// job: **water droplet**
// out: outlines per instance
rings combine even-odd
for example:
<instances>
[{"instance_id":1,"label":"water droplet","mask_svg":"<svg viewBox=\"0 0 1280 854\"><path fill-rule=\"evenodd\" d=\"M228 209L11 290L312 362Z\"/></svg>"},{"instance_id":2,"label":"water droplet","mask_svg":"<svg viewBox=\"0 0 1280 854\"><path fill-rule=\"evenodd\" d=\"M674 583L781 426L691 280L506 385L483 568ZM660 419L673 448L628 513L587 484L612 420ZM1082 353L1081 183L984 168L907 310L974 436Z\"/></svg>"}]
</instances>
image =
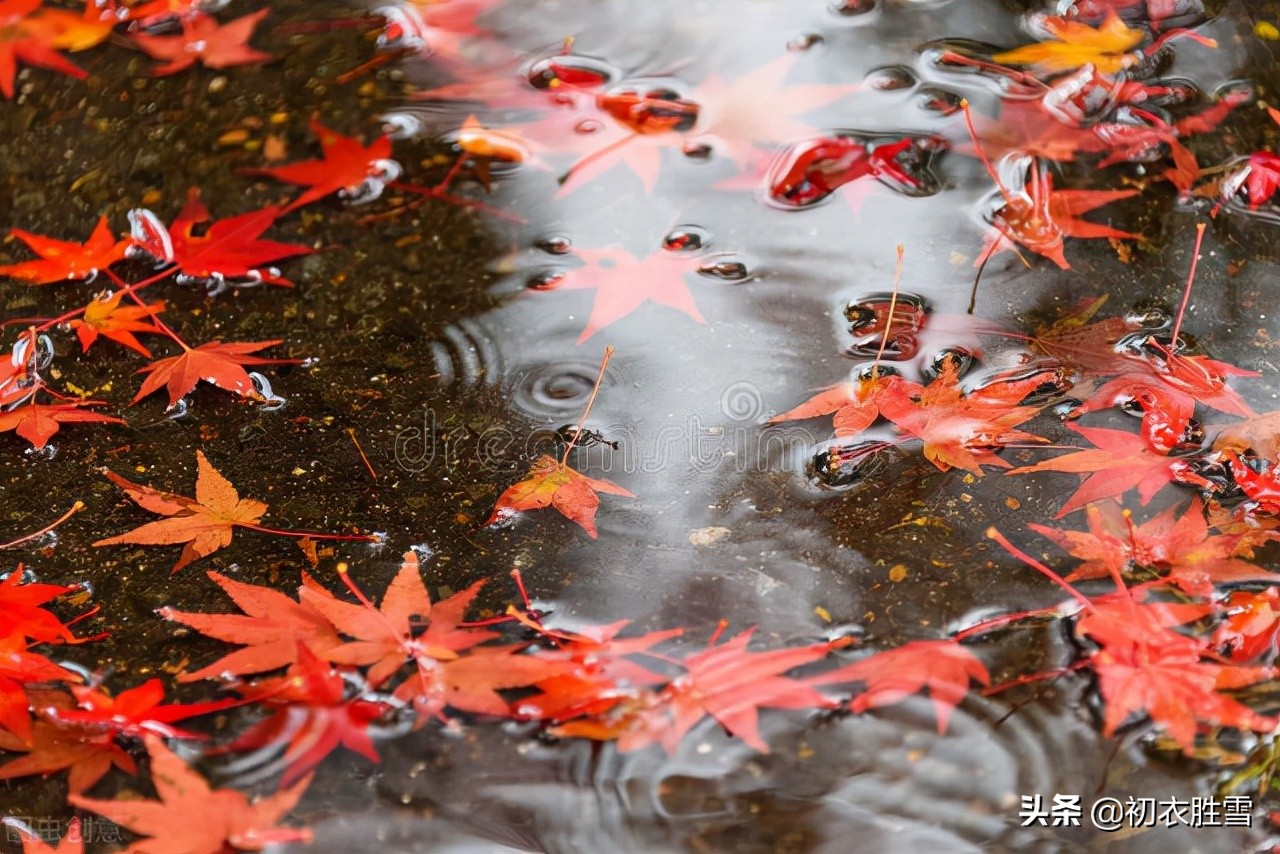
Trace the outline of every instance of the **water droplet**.
<instances>
[{"instance_id":1,"label":"water droplet","mask_svg":"<svg viewBox=\"0 0 1280 854\"><path fill-rule=\"evenodd\" d=\"M706 263L698 267L697 272L702 275L726 281L738 282L747 280L750 276L750 272L745 262L734 260L720 260Z\"/></svg>"},{"instance_id":2,"label":"water droplet","mask_svg":"<svg viewBox=\"0 0 1280 854\"><path fill-rule=\"evenodd\" d=\"M585 119L574 125L574 132L581 134L589 134L598 132L603 128L603 124L599 121L594 119Z\"/></svg>"},{"instance_id":3,"label":"water droplet","mask_svg":"<svg viewBox=\"0 0 1280 854\"><path fill-rule=\"evenodd\" d=\"M381 117L383 133L394 140L401 140L415 137L424 132L424 122L418 117L409 113L387 113Z\"/></svg>"},{"instance_id":4,"label":"water droplet","mask_svg":"<svg viewBox=\"0 0 1280 854\"><path fill-rule=\"evenodd\" d=\"M540 271L532 274L526 279L525 286L528 290L545 291L554 289L564 278L564 273L557 271Z\"/></svg>"},{"instance_id":5,"label":"water droplet","mask_svg":"<svg viewBox=\"0 0 1280 854\"><path fill-rule=\"evenodd\" d=\"M256 372L248 372L255 390L264 400L261 407L264 411L276 411L283 407L287 401L283 398L275 394L269 381L263 374Z\"/></svg>"},{"instance_id":6,"label":"water droplet","mask_svg":"<svg viewBox=\"0 0 1280 854\"><path fill-rule=\"evenodd\" d=\"M812 459L809 466L811 477L820 485L830 488L839 488L852 486L875 474L888 464L894 447L888 443L871 440L848 445L833 445L818 452Z\"/></svg>"},{"instance_id":7,"label":"water droplet","mask_svg":"<svg viewBox=\"0 0 1280 854\"><path fill-rule=\"evenodd\" d=\"M909 68L902 66L890 66L870 70L864 78L864 84L868 88L880 91L892 91L908 89L916 85L918 81L914 73Z\"/></svg>"},{"instance_id":8,"label":"water droplet","mask_svg":"<svg viewBox=\"0 0 1280 854\"><path fill-rule=\"evenodd\" d=\"M180 399L166 409L166 418L169 420L178 420L188 417L190 406L186 397Z\"/></svg>"},{"instance_id":9,"label":"water droplet","mask_svg":"<svg viewBox=\"0 0 1280 854\"><path fill-rule=\"evenodd\" d=\"M570 238L563 235L552 235L536 240L534 246L544 252L555 255L565 255L572 251L573 246Z\"/></svg>"},{"instance_id":10,"label":"water droplet","mask_svg":"<svg viewBox=\"0 0 1280 854\"><path fill-rule=\"evenodd\" d=\"M920 90L918 103L923 109L945 116L950 116L960 110L961 97L954 93L933 87L925 87Z\"/></svg>"},{"instance_id":11,"label":"water droplet","mask_svg":"<svg viewBox=\"0 0 1280 854\"><path fill-rule=\"evenodd\" d=\"M713 155L713 148L709 143L703 142L690 142L682 146L682 152L686 157L703 160L708 159Z\"/></svg>"},{"instance_id":12,"label":"water droplet","mask_svg":"<svg viewBox=\"0 0 1280 854\"><path fill-rule=\"evenodd\" d=\"M861 15L868 13L874 10L876 6L876 0L837 0L831 4L831 10L840 15L849 17Z\"/></svg>"},{"instance_id":13,"label":"water droplet","mask_svg":"<svg viewBox=\"0 0 1280 854\"><path fill-rule=\"evenodd\" d=\"M593 88L604 86L620 76L617 70L603 61L589 56L557 53L556 55L535 61L526 72L526 78L533 87L540 90L554 90L562 87Z\"/></svg>"},{"instance_id":14,"label":"water droplet","mask_svg":"<svg viewBox=\"0 0 1280 854\"><path fill-rule=\"evenodd\" d=\"M816 33L802 33L791 38L786 44L787 50L796 52L808 50L814 46L824 41L824 37L820 34Z\"/></svg>"},{"instance_id":15,"label":"water droplet","mask_svg":"<svg viewBox=\"0 0 1280 854\"><path fill-rule=\"evenodd\" d=\"M979 360L976 353L967 348L958 346L952 346L941 349L930 357L928 361L921 369L921 373L926 382L931 382L939 377L949 364L954 366L957 376L964 376L977 366Z\"/></svg>"},{"instance_id":16,"label":"water droplet","mask_svg":"<svg viewBox=\"0 0 1280 854\"><path fill-rule=\"evenodd\" d=\"M663 247L670 251L695 251L710 246L711 236L707 230L695 225L679 225L664 237Z\"/></svg>"}]
</instances>

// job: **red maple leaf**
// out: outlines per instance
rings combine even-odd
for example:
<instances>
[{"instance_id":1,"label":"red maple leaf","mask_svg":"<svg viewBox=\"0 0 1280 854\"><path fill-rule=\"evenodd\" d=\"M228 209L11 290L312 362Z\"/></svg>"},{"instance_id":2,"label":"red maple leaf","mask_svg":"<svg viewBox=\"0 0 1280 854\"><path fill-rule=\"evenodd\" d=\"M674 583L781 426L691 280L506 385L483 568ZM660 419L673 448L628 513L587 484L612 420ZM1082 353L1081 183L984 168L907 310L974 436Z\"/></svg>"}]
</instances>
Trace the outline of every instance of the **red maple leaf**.
<instances>
[{"instance_id":1,"label":"red maple leaf","mask_svg":"<svg viewBox=\"0 0 1280 854\"><path fill-rule=\"evenodd\" d=\"M29 651L27 643L20 636L12 635L6 638L0 638L0 730L8 730L24 741L31 741L31 722L28 711L30 701L26 687L40 683L63 682L78 682L81 676L54 663L43 655Z\"/></svg>"},{"instance_id":2,"label":"red maple leaf","mask_svg":"<svg viewBox=\"0 0 1280 854\"><path fill-rule=\"evenodd\" d=\"M95 687L72 685L71 689L77 704L70 708L59 705L52 705L38 710L42 718L55 725L66 728L82 728L99 732L138 737L148 734L161 735L168 738L205 738L199 734L172 726L175 722L219 711L242 704L242 700L232 699L186 704L164 704L164 685L157 677L113 696Z\"/></svg>"},{"instance_id":3,"label":"red maple leaf","mask_svg":"<svg viewBox=\"0 0 1280 854\"><path fill-rule=\"evenodd\" d=\"M207 574L245 614L213 614L186 612L167 607L157 610L163 618L181 623L207 636L243 647L200 669L179 675L179 682L261 673L294 664L300 643L322 655L343 642L325 616L303 602L296 602L284 594L271 588L237 581L212 571ZM316 585L304 574L304 585Z\"/></svg>"},{"instance_id":4,"label":"red maple leaf","mask_svg":"<svg viewBox=\"0 0 1280 854\"><path fill-rule=\"evenodd\" d=\"M945 732L951 711L967 694L972 680L985 686L990 684L989 674L980 660L955 640L911 641L900 647L885 650L811 679L811 684L825 685L850 682L864 682L867 689L853 698L850 705L852 711L859 713L869 709L898 703L907 697L927 689L935 708L938 732Z\"/></svg>"},{"instance_id":5,"label":"red maple leaf","mask_svg":"<svg viewBox=\"0 0 1280 854\"><path fill-rule=\"evenodd\" d=\"M71 794L79 794L93 787L113 766L128 774L137 774L137 767L131 756L115 742L114 734L74 727L67 728L38 720L33 723L29 741L0 730L0 750L26 754L0 766L0 780L11 780L29 776L48 776L69 769L68 788Z\"/></svg>"},{"instance_id":6,"label":"red maple leaf","mask_svg":"<svg viewBox=\"0 0 1280 854\"><path fill-rule=\"evenodd\" d=\"M1183 510L1171 507L1140 525L1133 525L1128 514L1113 502L1100 502L1086 507L1089 532L1065 531L1031 523L1028 527L1053 541L1069 553L1085 561L1066 577L1068 581L1117 577L1135 567L1157 570L1190 595L1210 596L1216 584L1275 579L1274 574L1244 560L1268 534L1231 533L1211 535L1198 496Z\"/></svg>"},{"instance_id":7,"label":"red maple leaf","mask_svg":"<svg viewBox=\"0 0 1280 854\"><path fill-rule=\"evenodd\" d=\"M400 166L390 159L393 144L385 133L367 147L356 138L340 135L313 118L309 126L321 145L322 158L302 161L276 167L239 170L244 175L269 177L286 183L304 186L309 188L291 203L286 210L294 210L336 192L345 197L367 201L377 197L385 183L399 175ZM376 184L376 192L369 192L370 184Z\"/></svg>"},{"instance_id":8,"label":"red maple leaf","mask_svg":"<svg viewBox=\"0 0 1280 854\"><path fill-rule=\"evenodd\" d=\"M196 227L212 219L196 188L190 188L185 206L166 230L155 215L146 209L135 209L129 213L135 246L161 263L173 263L181 277L206 282L218 290L238 283L251 284L266 283L290 286L290 282L274 268L264 266L273 261L311 253L311 248L301 245L260 239L261 235L284 213L283 209L273 206L212 222L197 236Z\"/></svg>"},{"instance_id":9,"label":"red maple leaf","mask_svg":"<svg viewBox=\"0 0 1280 854\"><path fill-rule=\"evenodd\" d=\"M22 584L23 573L20 565L0 582L0 640L12 637L24 638L32 642L63 643L76 643L79 639L56 616L41 606L64 594L78 589L77 587L33 582Z\"/></svg>"},{"instance_id":10,"label":"red maple leaf","mask_svg":"<svg viewBox=\"0 0 1280 854\"><path fill-rule=\"evenodd\" d=\"M63 402L43 404L32 402L0 413L0 433L12 430L38 450L44 448L63 423L85 423L89 422L125 424L124 419L86 410L82 407L105 405L100 401L86 401L72 400Z\"/></svg>"},{"instance_id":11,"label":"red maple leaf","mask_svg":"<svg viewBox=\"0 0 1280 854\"><path fill-rule=\"evenodd\" d=\"M318 586L302 588L299 599L324 615L341 633L356 639L327 651L323 657L338 663L370 666L366 676L375 688L387 682L406 664L413 664L413 673L395 689L395 696L413 706L423 718L440 715L445 706L477 714L505 716L510 712L507 702L496 693L499 689L525 687L563 672L567 668L559 662L514 654L524 645L509 645L478 648L478 644L497 636L492 632L459 626L481 586L482 581L433 605L423 584L417 562L405 562L389 586L379 609L360 594L361 604L344 602ZM344 579L354 592L359 592L344 571Z\"/></svg>"},{"instance_id":12,"label":"red maple leaf","mask_svg":"<svg viewBox=\"0 0 1280 854\"><path fill-rule=\"evenodd\" d=\"M55 46L57 30L44 28L31 15L41 7L43 0L0 0L0 92L7 98L13 98L15 93L14 83L19 62L47 69L81 80L87 78L87 73L58 53Z\"/></svg>"},{"instance_id":13,"label":"red maple leaf","mask_svg":"<svg viewBox=\"0 0 1280 854\"><path fill-rule=\"evenodd\" d=\"M1021 474L1045 471L1053 471L1086 474L1085 478L1054 518L1060 518L1091 503L1109 498L1117 498L1132 488L1137 488L1141 504L1145 506L1160 489L1172 482L1192 482L1196 477L1185 470L1185 464L1177 458L1165 456L1152 451L1138 434L1125 431L1068 424L1068 428L1078 433L1094 445L1094 449L1080 450L1032 465L1011 469L1008 474ZM1196 485L1208 487L1209 483L1205 481Z\"/></svg>"},{"instance_id":14,"label":"red maple leaf","mask_svg":"<svg viewBox=\"0 0 1280 854\"><path fill-rule=\"evenodd\" d=\"M0 274L39 285L71 280L93 280L99 272L122 260L131 242L127 239L118 241L109 229L107 216L102 216L88 239L83 243L60 240L30 233L20 229L11 229L10 233L20 240L39 256L40 260L20 262L15 264L0 266Z\"/></svg>"},{"instance_id":15,"label":"red maple leaf","mask_svg":"<svg viewBox=\"0 0 1280 854\"><path fill-rule=\"evenodd\" d=\"M359 681L358 676L348 669L335 668L320 659L303 645L299 645L295 662L283 676L258 681L239 689L245 700L260 703L270 711L269 717L256 723L226 746L226 751L237 752L284 747L282 759L285 765L281 784L286 786L304 778L332 751L342 745L376 763L381 762L370 735L370 728L395 710L388 703L352 692L352 685Z\"/></svg>"},{"instance_id":16,"label":"red maple leaf","mask_svg":"<svg viewBox=\"0 0 1280 854\"><path fill-rule=\"evenodd\" d=\"M163 334L163 330L149 319L165 310L165 303L161 301L145 305L120 306L125 290L100 295L83 309L81 317L70 320L69 325L75 332L85 353L100 335L135 351L149 359L153 358L151 352L139 342L133 333Z\"/></svg>"},{"instance_id":17,"label":"red maple leaf","mask_svg":"<svg viewBox=\"0 0 1280 854\"><path fill-rule=\"evenodd\" d=\"M788 671L823 659L837 644L823 643L765 651L749 651L747 647L755 630L749 629L717 646L718 632L706 649L682 660L685 672L658 691L647 691L614 707L601 717L570 721L551 730L554 734L599 739L617 739L619 751L631 751L657 742L671 754L684 736L705 717L711 716L729 732L760 752L769 752L757 729L759 708L802 709L832 708L838 704L801 681L783 675Z\"/></svg>"},{"instance_id":18,"label":"red maple leaf","mask_svg":"<svg viewBox=\"0 0 1280 854\"><path fill-rule=\"evenodd\" d=\"M595 524L595 516L599 506L599 492L626 497L635 497L632 493L610 481L589 477L571 468L566 464L549 455L544 454L534 462L526 479L507 488L499 497L491 515L485 524L490 525L519 512L553 506L566 517L581 526L593 540L598 536Z\"/></svg>"},{"instance_id":19,"label":"red maple leaf","mask_svg":"<svg viewBox=\"0 0 1280 854\"><path fill-rule=\"evenodd\" d=\"M860 375L854 379L823 391L796 407L770 419L770 423L803 419L834 413L833 425L835 437L844 437L856 435L871 426L881 414L881 403L894 398L900 405L904 399L909 406L913 396L918 397L923 391L923 387L894 373L877 373L867 376Z\"/></svg>"},{"instance_id":20,"label":"red maple leaf","mask_svg":"<svg viewBox=\"0 0 1280 854\"><path fill-rule=\"evenodd\" d=\"M667 678L626 657L649 652L655 645L682 635L683 629L657 631L634 637L620 638L619 634L630 622L625 620L606 625L584 627L577 631L550 629L515 612L509 612L540 635L550 646L531 653L537 657L573 665L563 673L537 681L536 685L540 693L517 700L513 713L520 718L559 722L585 716L598 717L625 700L638 698L637 687L655 688L665 682Z\"/></svg>"},{"instance_id":21,"label":"red maple leaf","mask_svg":"<svg viewBox=\"0 0 1280 854\"><path fill-rule=\"evenodd\" d=\"M191 67L198 61L209 68L219 69L268 61L272 59L271 55L249 47L248 42L257 24L269 14L269 9L263 9L222 25L211 16L201 13L181 17L182 34L177 36L158 36L136 33L131 36L137 46L153 58L167 62L152 71L155 76L171 75Z\"/></svg>"},{"instance_id":22,"label":"red maple leaf","mask_svg":"<svg viewBox=\"0 0 1280 854\"><path fill-rule=\"evenodd\" d=\"M1263 716L1219 691L1247 686L1274 675L1272 669L1225 665L1201 659L1206 642L1171 631L1129 621L1128 635L1119 642L1106 643L1090 657L1090 665L1097 675L1099 691L1105 701L1104 735L1110 736L1134 714L1146 714L1189 754L1194 751L1197 725L1201 722L1247 730L1268 731L1276 726L1276 719ZM1082 623L1081 630L1088 634L1088 627Z\"/></svg>"},{"instance_id":23,"label":"red maple leaf","mask_svg":"<svg viewBox=\"0 0 1280 854\"><path fill-rule=\"evenodd\" d=\"M1132 239L1139 235L1082 219L1083 214L1116 201L1137 195L1137 190L1053 190L1052 175L1045 171L1039 159L1033 157L1028 182L1023 191L1017 195L1002 189L1004 203L993 215L993 230L984 237L984 248L973 264L980 267L992 256L1017 244L1052 260L1062 269L1071 268L1064 255L1064 239L1068 237L1087 238Z\"/></svg>"},{"instance_id":24,"label":"red maple leaf","mask_svg":"<svg viewBox=\"0 0 1280 854\"><path fill-rule=\"evenodd\" d=\"M158 490L148 486L133 483L109 471L104 471L105 476L128 494L133 501L148 511L170 517L149 523L129 532L97 541L92 545L101 546L132 543L150 545L187 543L172 571L176 572L189 563L231 543L232 528L239 526L255 526L268 507L265 503L251 499L242 499L232 484L210 464L202 451L196 450L198 471L194 499Z\"/></svg>"},{"instance_id":25,"label":"red maple leaf","mask_svg":"<svg viewBox=\"0 0 1280 854\"><path fill-rule=\"evenodd\" d=\"M1226 617L1216 628L1212 637L1213 646L1224 649L1231 662L1273 661L1277 652L1277 642L1280 637L1280 587L1270 586L1260 591L1236 590L1229 593L1221 608Z\"/></svg>"},{"instance_id":26,"label":"red maple leaf","mask_svg":"<svg viewBox=\"0 0 1280 854\"><path fill-rule=\"evenodd\" d=\"M913 399L904 395L892 395L880 403L880 413L893 422L900 432L923 440L923 453L941 472L960 467L981 477L983 465L1011 466L995 453L1007 445L1020 442L1045 443L1045 438L1013 428L1038 414L1039 407L1016 405L1041 384L1038 376L1011 382L995 382L967 392L960 386L956 363L948 359L938 376Z\"/></svg>"},{"instance_id":27,"label":"red maple leaf","mask_svg":"<svg viewBox=\"0 0 1280 854\"><path fill-rule=\"evenodd\" d=\"M261 342L209 342L193 348L184 346L183 352L176 356L161 358L137 371L148 374L131 403L135 403L164 387L168 390L170 408L174 407L202 381L252 400L263 399L243 366L278 364L296 364L296 360L266 358L250 355L260 350L283 343L282 339Z\"/></svg>"},{"instance_id":28,"label":"red maple leaf","mask_svg":"<svg viewBox=\"0 0 1280 854\"><path fill-rule=\"evenodd\" d=\"M432 603L416 564L406 561L387 588L380 608L374 608L372 602L351 603L338 599L321 586L305 586L299 590L299 601L326 618L339 632L355 639L320 653L329 661L349 665L371 665L366 675L371 685L377 688L387 682L408 662L429 659L435 662L456 660L463 651L498 636L490 631L457 627L484 582L479 582L437 603ZM425 667L432 670L436 665L428 662Z\"/></svg>"},{"instance_id":29,"label":"red maple leaf","mask_svg":"<svg viewBox=\"0 0 1280 854\"><path fill-rule=\"evenodd\" d=\"M140 836L151 837L131 846L135 851L180 852L187 854L218 854L225 851L257 851L294 842L310 842L310 830L277 827L278 822L295 807L310 781L308 777L290 788L253 801L241 792L227 789L214 790L180 758L166 748L162 739L149 735L144 741L149 757L150 778L158 796L158 801L133 799L101 800L72 794L67 800L77 808L98 814Z\"/></svg>"},{"instance_id":30,"label":"red maple leaf","mask_svg":"<svg viewBox=\"0 0 1280 854\"><path fill-rule=\"evenodd\" d=\"M647 302L668 306L684 313L700 323L706 323L694 300L685 277L696 270L695 262L676 253L660 250L638 259L629 251L616 246L602 249L580 249L575 252L584 263L563 273L552 285L552 289L587 289L595 291L595 297L587 323L576 343L583 343L602 329L632 314Z\"/></svg>"}]
</instances>

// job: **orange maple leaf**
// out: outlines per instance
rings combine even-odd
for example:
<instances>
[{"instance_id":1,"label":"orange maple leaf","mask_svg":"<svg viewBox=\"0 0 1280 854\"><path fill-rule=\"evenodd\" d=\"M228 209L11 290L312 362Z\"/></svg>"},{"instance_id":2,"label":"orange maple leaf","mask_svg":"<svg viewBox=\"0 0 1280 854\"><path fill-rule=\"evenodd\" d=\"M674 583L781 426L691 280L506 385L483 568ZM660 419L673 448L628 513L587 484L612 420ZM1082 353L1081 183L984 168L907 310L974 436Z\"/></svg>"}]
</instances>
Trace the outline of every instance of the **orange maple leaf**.
<instances>
[{"instance_id":1,"label":"orange maple leaf","mask_svg":"<svg viewBox=\"0 0 1280 854\"><path fill-rule=\"evenodd\" d=\"M1044 20L1044 28L1057 40L1034 43L997 54L992 58L997 64L1030 65L1047 72L1069 71L1091 63L1101 74L1115 74L1133 65L1138 57L1133 51L1145 36L1145 30L1128 28L1114 10L1110 10L1105 20L1096 28L1084 23L1059 17L1050 17Z\"/></svg>"},{"instance_id":2,"label":"orange maple leaf","mask_svg":"<svg viewBox=\"0 0 1280 854\"><path fill-rule=\"evenodd\" d=\"M133 501L146 510L169 517L148 523L132 531L95 542L94 546L125 544L158 545L187 543L172 571L176 572L188 564L230 544L234 526L255 527L269 505L256 500L240 498L234 486L213 467L201 451L196 451L198 472L194 499L133 483L109 471L104 471L105 476L126 492Z\"/></svg>"},{"instance_id":3,"label":"orange maple leaf","mask_svg":"<svg viewBox=\"0 0 1280 854\"><path fill-rule=\"evenodd\" d=\"M635 497L631 492L609 481L588 477L549 455L544 455L535 461L527 478L505 490L499 498L491 515L485 524L492 524L517 512L553 506L565 516L582 527L593 539L597 537L595 517L599 504L598 492L628 497Z\"/></svg>"},{"instance_id":4,"label":"orange maple leaf","mask_svg":"<svg viewBox=\"0 0 1280 854\"><path fill-rule=\"evenodd\" d=\"M67 280L94 279L99 272L124 259L126 250L131 242L127 240L117 240L110 230L106 216L102 216L88 239L83 243L65 241L34 234L15 228L9 232L40 256L40 260L26 261L0 267L0 274L35 284L47 284Z\"/></svg>"},{"instance_id":5,"label":"orange maple leaf","mask_svg":"<svg viewBox=\"0 0 1280 854\"><path fill-rule=\"evenodd\" d=\"M166 305L163 301L141 306L119 306L126 291L120 291L99 295L83 310L82 317L71 320L68 325L75 331L85 353L100 335L135 351L147 358L152 358L151 352L136 339L134 332L164 334L154 323L143 321L163 311Z\"/></svg>"},{"instance_id":6,"label":"orange maple leaf","mask_svg":"<svg viewBox=\"0 0 1280 854\"><path fill-rule=\"evenodd\" d=\"M273 59L271 55L249 47L248 42L257 24L268 15L270 9L263 9L221 25L214 17L204 14L182 19L183 34L176 36L154 36L136 33L132 39L140 48L154 59L167 60L166 64L156 67L152 73L156 76L167 76L189 68L199 61L208 68L220 69L234 66L261 63Z\"/></svg>"},{"instance_id":7,"label":"orange maple leaf","mask_svg":"<svg viewBox=\"0 0 1280 854\"><path fill-rule=\"evenodd\" d=\"M294 808L311 779L309 775L292 787L251 802L244 793L226 789L212 790L208 783L165 746L162 739L148 735L145 741L150 760L150 775L159 801L121 800L103 800L71 795L68 799L75 807L98 814L140 835L154 838L131 846L134 850L208 852L231 850L255 851L270 845L311 840L310 830L275 827L282 817Z\"/></svg>"},{"instance_id":8,"label":"orange maple leaf","mask_svg":"<svg viewBox=\"0 0 1280 854\"><path fill-rule=\"evenodd\" d=\"M31 403L0 413L0 433L12 430L20 437L29 441L36 450L44 448L52 436L58 432L61 424L93 422L122 424L127 423L120 418L86 410L80 407L103 405L101 401L72 401L47 404Z\"/></svg>"},{"instance_id":9,"label":"orange maple leaf","mask_svg":"<svg viewBox=\"0 0 1280 854\"><path fill-rule=\"evenodd\" d=\"M43 0L0 0L0 93L11 100L15 93L14 83L19 62L47 69L83 80L88 74L56 51L59 36L56 29L48 29L32 16L42 5Z\"/></svg>"}]
</instances>

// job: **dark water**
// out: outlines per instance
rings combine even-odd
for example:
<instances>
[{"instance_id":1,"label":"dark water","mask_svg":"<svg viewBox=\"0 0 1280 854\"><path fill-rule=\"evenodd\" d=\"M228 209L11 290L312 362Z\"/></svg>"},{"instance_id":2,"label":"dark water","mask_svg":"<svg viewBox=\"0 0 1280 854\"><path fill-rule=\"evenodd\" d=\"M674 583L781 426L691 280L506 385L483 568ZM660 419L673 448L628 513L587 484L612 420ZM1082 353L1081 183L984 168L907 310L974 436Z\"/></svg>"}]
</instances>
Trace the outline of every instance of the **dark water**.
<instances>
[{"instance_id":1,"label":"dark water","mask_svg":"<svg viewBox=\"0 0 1280 854\"><path fill-rule=\"evenodd\" d=\"M34 458L6 439L0 474L12 531L35 529L77 498L90 508L61 529L53 554L14 554L50 581L90 579L111 637L68 654L123 687L212 658L220 645L182 636L151 614L160 605L213 612L224 605L200 569L235 570L239 579L290 587L304 562L292 543L251 536L171 579L168 549L92 550L89 541L136 526L138 516L92 468L103 465L175 488L192 480L194 449L203 448L244 493L271 502L271 520L300 528L385 530L387 551L341 548L368 590L380 590L410 545L429 548L428 583L448 590L491 578L481 604L499 610L515 598L505 575L518 566L538 604L564 626L632 619L644 630L686 625L695 644L723 617L774 647L852 633L873 649L943 634L995 613L1051 605L1062 596L982 538L991 523L1010 531L1054 516L1072 477L943 474L909 453L850 489L819 488L805 466L828 436L825 421L768 429L763 422L850 373L844 304L892 285L895 244L906 247L902 289L927 298L935 319L913 371L940 347L975 344L964 317L992 186L976 160L956 152L969 140L954 104L965 96L980 110L996 96L990 79L939 69L926 46L939 39L1022 44L1019 9L993 2L879 2L864 14L838 13L821 0L620 3L510 2L481 19L492 34L464 45L457 57L410 57L344 84L333 79L374 55L371 29L288 34L291 23L357 18L361 9L279 1L259 43L281 59L268 66L151 80L127 52L92 54L85 85L27 71L28 93L4 107L2 221L39 233L85 234L101 212L118 221L151 190L157 214L171 218L188 186L199 185L217 216L285 197L282 189L235 176L259 155L218 139L280 112L293 152L307 151L306 117L370 137L383 122L417 131L395 148L414 180L440 180L452 159L447 142L471 113L492 127L527 118L515 110L413 98L416 91L475 78L518 83L531 60L553 55L564 38L622 79L662 87L705 104L682 154L657 137L625 143L626 160L588 181L557 182L584 119L570 106L528 144L536 161L499 175L484 202L524 223L437 201L369 225L360 218L392 206L310 208L281 232L325 249L287 267L299 289L238 292L210 306L198 292L172 294L173 312L193 339L285 337L280 354L318 362L271 373L288 405L269 413L200 391L186 419L168 420L153 399L107 439L67 430L52 459ZM673 754L538 738L527 726L482 724L425 730L381 745L382 766L332 756L301 806L322 850L455 851L1239 851L1261 844L1263 829L1150 828L1146 832L1017 827L1020 795L1066 793L1185 798L1209 793L1220 775L1213 763L1167 758L1136 736L1102 739L1087 679L1069 678L989 700L971 694L941 736L924 697L859 717L766 712L760 723L771 753L759 754L705 722ZM1090 218L1143 233L1134 261L1123 264L1105 241L1069 241L1070 272L1001 253L986 268L975 315L1025 330L1082 297L1106 294L1115 310L1153 296L1177 303L1198 218L1163 186ZM1275 408L1274 222L1226 217L1209 230L1187 327L1214 356L1265 374L1239 389L1260 412ZM779 147L818 131L949 141L920 193L863 178L804 211L767 203L751 166L749 140ZM620 445L577 451L577 468L616 481L639 497L604 501L595 542L550 511L482 529L497 496L585 405L605 343L617 348L587 426ZM1202 26L1219 49L1180 42L1166 73L1208 93L1247 79L1264 99L1276 84L1272 44L1253 35L1254 20L1276 20L1264 4L1229 4ZM657 254L642 276L667 276L687 287L696 312L650 303L591 335L593 291L568 286L580 261L622 265ZM1066 662L1074 655L1059 631L1046 629L978 647L997 679ZM1200 149L1201 163L1218 163L1264 142L1266 115L1249 106ZM1 783L0 795L23 815L61 815L61 781ZM129 365L67 354L78 386L134 388ZM1 284L5 317L51 313L58 301L46 292ZM765 65L808 88L808 102L751 73ZM1068 166L1062 184L1091 185L1090 170ZM378 476L371 480L348 431L353 429ZM1071 434L1041 420L1036 427L1058 441ZM1015 449L1006 458L1028 464L1044 455Z\"/></svg>"}]
</instances>

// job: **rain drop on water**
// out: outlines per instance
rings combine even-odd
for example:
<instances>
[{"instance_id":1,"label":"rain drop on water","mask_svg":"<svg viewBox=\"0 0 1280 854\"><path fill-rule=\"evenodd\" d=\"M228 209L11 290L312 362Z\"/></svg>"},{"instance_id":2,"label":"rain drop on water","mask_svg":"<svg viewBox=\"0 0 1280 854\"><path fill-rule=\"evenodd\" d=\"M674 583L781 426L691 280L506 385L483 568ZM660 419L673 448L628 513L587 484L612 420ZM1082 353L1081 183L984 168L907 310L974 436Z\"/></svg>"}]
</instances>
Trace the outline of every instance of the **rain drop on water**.
<instances>
[{"instance_id":1,"label":"rain drop on water","mask_svg":"<svg viewBox=\"0 0 1280 854\"><path fill-rule=\"evenodd\" d=\"M676 227L663 239L663 248L674 252L699 250L709 246L711 241L711 235L707 230L695 225L681 225Z\"/></svg>"},{"instance_id":2,"label":"rain drop on water","mask_svg":"<svg viewBox=\"0 0 1280 854\"><path fill-rule=\"evenodd\" d=\"M572 251L573 246L570 238L563 235L551 235L540 239L535 242L534 246L544 252L555 255L562 255L567 254Z\"/></svg>"}]
</instances>

